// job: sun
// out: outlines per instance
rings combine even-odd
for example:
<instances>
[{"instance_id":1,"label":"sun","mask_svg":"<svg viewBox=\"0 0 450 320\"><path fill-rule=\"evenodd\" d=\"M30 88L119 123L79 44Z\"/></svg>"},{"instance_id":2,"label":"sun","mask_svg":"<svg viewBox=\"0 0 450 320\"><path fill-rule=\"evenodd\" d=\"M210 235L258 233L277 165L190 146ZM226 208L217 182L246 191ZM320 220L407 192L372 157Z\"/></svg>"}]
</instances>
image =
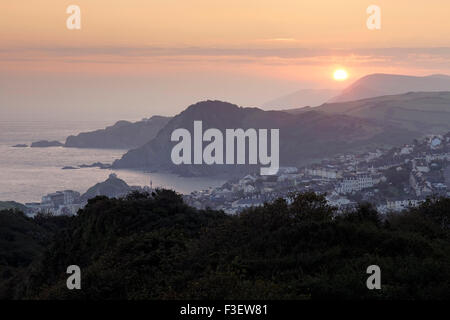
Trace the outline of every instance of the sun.
<instances>
[{"instance_id":1,"label":"sun","mask_svg":"<svg viewBox=\"0 0 450 320\"><path fill-rule=\"evenodd\" d=\"M338 69L334 71L333 78L337 81L343 81L347 79L348 77L348 72L346 70L342 69Z\"/></svg>"}]
</instances>

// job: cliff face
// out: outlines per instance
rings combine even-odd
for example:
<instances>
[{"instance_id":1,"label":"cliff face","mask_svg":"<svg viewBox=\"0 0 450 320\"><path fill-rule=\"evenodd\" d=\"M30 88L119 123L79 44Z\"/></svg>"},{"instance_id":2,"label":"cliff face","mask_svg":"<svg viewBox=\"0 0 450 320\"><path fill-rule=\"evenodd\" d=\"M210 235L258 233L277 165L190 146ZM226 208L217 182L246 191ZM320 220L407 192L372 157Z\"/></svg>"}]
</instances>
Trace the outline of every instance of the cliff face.
<instances>
[{"instance_id":1,"label":"cliff face","mask_svg":"<svg viewBox=\"0 0 450 320\"><path fill-rule=\"evenodd\" d=\"M104 129L85 133L81 133L76 136L69 136L66 140L65 147L86 148L124 149L130 149L138 147L153 139L156 135L167 123L171 117L154 116L152 118L134 123L126 121L120 121L113 125Z\"/></svg>"},{"instance_id":2,"label":"cliff face","mask_svg":"<svg viewBox=\"0 0 450 320\"><path fill-rule=\"evenodd\" d=\"M319 158L333 155L337 153L363 148L373 143L386 144L410 141L414 133L403 129L399 129L375 121L339 114L330 114L313 110L295 115L280 111L266 111L256 108L243 108L229 103L218 101L205 101L192 105L169 121L153 140L138 148L129 151L121 159L114 162L113 168L144 168L149 170L174 172L183 175L193 175L200 176L204 175L237 174L260 169L260 165L247 166L241 165L174 165L171 160L171 149L179 142L171 142L171 135L174 130L180 128L187 129L193 136L193 123L197 120L202 121L204 131L210 128L216 128L220 130L241 128L245 130L250 128L259 129L280 129L280 164L285 166L290 165L300 165Z\"/></svg>"}]
</instances>

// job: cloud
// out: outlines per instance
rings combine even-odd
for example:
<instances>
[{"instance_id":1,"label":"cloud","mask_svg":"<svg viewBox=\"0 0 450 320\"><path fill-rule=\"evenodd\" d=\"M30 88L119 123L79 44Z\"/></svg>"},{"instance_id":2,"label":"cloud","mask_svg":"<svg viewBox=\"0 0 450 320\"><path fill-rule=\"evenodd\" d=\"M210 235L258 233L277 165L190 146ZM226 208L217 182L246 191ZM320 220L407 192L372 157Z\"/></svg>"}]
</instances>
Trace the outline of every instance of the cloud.
<instances>
[{"instance_id":1,"label":"cloud","mask_svg":"<svg viewBox=\"0 0 450 320\"><path fill-rule=\"evenodd\" d=\"M231 48L197 47L165 48L161 47L56 47L52 48L0 48L0 67L13 71L15 62L18 68L22 70L27 66L38 65L42 63L50 64L111 65L153 65L158 66L164 64L170 66L203 66L207 65L219 67L219 65L278 66L319 66L339 64L357 67L380 67L393 68L397 67L427 70L440 70L445 73L450 72L450 67L446 68L442 66L450 66L450 47L412 48L358 48L354 49L312 48L295 47L289 48Z\"/></svg>"},{"instance_id":2,"label":"cloud","mask_svg":"<svg viewBox=\"0 0 450 320\"><path fill-rule=\"evenodd\" d=\"M350 49L328 48L306 48L302 47L282 48L230 48L208 47L183 47L175 48L153 47L109 47L68 47L10 48L0 48L0 54L23 54L34 55L67 56L105 55L134 57L137 56L147 57L162 56L237 56L260 57L301 58L316 56L348 55L352 54L359 55L365 55L401 57L405 55L414 54L424 54L450 56L450 47L397 48L393 47L387 48L362 48ZM281 41L290 39L277 39Z\"/></svg>"}]
</instances>

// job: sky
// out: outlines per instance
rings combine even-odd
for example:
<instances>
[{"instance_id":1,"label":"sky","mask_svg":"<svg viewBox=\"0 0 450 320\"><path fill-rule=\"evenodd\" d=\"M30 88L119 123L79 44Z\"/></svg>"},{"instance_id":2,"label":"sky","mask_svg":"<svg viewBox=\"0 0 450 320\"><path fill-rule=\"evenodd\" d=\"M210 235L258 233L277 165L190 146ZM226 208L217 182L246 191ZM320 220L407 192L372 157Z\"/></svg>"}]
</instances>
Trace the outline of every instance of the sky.
<instances>
[{"instance_id":1,"label":"sky","mask_svg":"<svg viewBox=\"0 0 450 320\"><path fill-rule=\"evenodd\" d=\"M343 89L361 76L373 73L390 73L422 76L432 74L450 74L450 0L340 0L188 0L1 0L0 8L0 120L21 120L90 119L99 120L138 119L156 114L173 115L199 100L219 99L245 106L259 106L270 100L300 89ZM381 30L369 30L366 25L367 16L366 10L372 3L381 7ZM81 10L81 30L69 30L66 26L67 15L66 10L69 5L78 5ZM348 71L349 79L339 82L332 79L333 72L340 67Z\"/></svg>"}]
</instances>

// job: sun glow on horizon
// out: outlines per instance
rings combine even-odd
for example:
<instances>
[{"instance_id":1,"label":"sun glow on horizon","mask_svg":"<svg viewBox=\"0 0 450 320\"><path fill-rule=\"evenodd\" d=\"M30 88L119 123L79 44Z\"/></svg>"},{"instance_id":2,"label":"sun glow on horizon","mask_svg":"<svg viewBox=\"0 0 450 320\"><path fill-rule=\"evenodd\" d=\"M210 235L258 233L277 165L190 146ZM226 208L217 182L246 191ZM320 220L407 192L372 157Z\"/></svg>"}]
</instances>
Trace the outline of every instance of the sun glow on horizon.
<instances>
[{"instance_id":1,"label":"sun glow on horizon","mask_svg":"<svg viewBox=\"0 0 450 320\"><path fill-rule=\"evenodd\" d=\"M343 81L348 79L348 72L344 69L338 69L334 71L333 78L337 81Z\"/></svg>"}]
</instances>

